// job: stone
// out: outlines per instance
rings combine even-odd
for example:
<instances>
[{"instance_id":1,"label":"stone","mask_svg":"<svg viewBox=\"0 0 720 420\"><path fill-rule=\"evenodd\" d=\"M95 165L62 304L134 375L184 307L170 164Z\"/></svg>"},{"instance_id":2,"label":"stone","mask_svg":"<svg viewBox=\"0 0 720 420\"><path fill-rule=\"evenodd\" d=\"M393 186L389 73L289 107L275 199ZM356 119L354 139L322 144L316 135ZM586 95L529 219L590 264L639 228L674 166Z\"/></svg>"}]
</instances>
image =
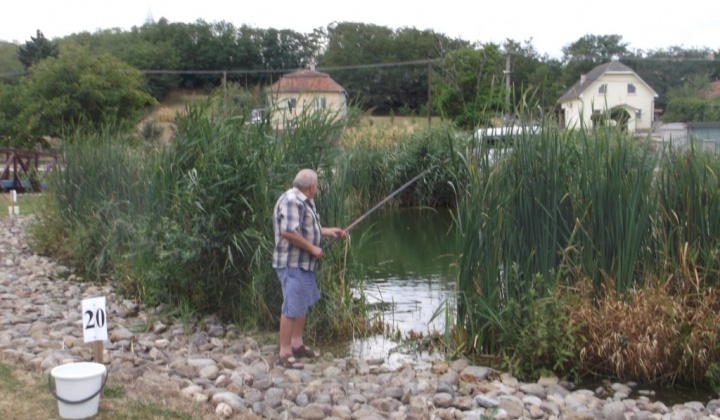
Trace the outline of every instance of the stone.
<instances>
[{"instance_id":1,"label":"stone","mask_svg":"<svg viewBox=\"0 0 720 420\"><path fill-rule=\"evenodd\" d=\"M326 416L323 406L319 404L310 404L307 406L301 407L297 410L297 414L299 418L307 420L323 420Z\"/></svg>"},{"instance_id":2,"label":"stone","mask_svg":"<svg viewBox=\"0 0 720 420\"><path fill-rule=\"evenodd\" d=\"M231 407L235 410L240 410L246 408L246 404L244 400L239 396L233 393L229 392L220 392L213 395L212 399L213 403L217 404L221 403L225 403Z\"/></svg>"},{"instance_id":3,"label":"stone","mask_svg":"<svg viewBox=\"0 0 720 420\"><path fill-rule=\"evenodd\" d=\"M474 399L477 404L482 407L489 408L494 408L499 406L499 400L481 394L475 396Z\"/></svg>"},{"instance_id":4,"label":"stone","mask_svg":"<svg viewBox=\"0 0 720 420\"><path fill-rule=\"evenodd\" d=\"M469 366L463 370L460 375L461 379L467 382L477 382L485 380L490 374L492 370L490 368L477 366Z\"/></svg>"},{"instance_id":5,"label":"stone","mask_svg":"<svg viewBox=\"0 0 720 420\"><path fill-rule=\"evenodd\" d=\"M433 400L434 403L436 407L440 407L445 408L450 407L453 401L453 397L451 394L442 392L434 395Z\"/></svg>"},{"instance_id":6,"label":"stone","mask_svg":"<svg viewBox=\"0 0 720 420\"><path fill-rule=\"evenodd\" d=\"M134 333L124 327L116 327L110 332L109 337L111 342L115 342L123 340L132 340L134 337Z\"/></svg>"},{"instance_id":7,"label":"stone","mask_svg":"<svg viewBox=\"0 0 720 420\"><path fill-rule=\"evenodd\" d=\"M622 402L615 401L605 405L602 409L603 414L607 420L624 420L624 415L626 407Z\"/></svg>"}]
</instances>

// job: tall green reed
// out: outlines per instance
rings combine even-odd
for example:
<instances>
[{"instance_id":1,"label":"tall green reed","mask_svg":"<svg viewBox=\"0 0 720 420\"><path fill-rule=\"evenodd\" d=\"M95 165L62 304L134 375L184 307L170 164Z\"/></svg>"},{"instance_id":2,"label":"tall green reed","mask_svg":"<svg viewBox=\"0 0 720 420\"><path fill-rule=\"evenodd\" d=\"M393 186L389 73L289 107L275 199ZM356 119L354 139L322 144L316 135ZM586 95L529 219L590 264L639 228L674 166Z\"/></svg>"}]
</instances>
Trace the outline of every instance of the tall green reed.
<instances>
[{"instance_id":1,"label":"tall green reed","mask_svg":"<svg viewBox=\"0 0 720 420\"><path fill-rule=\"evenodd\" d=\"M197 312L213 312L228 320L250 325L271 325L277 320L281 299L278 282L270 266L273 236L271 214L276 198L290 186L298 168L314 168L320 173L322 192L334 191L335 142L343 123L323 114L302 115L293 131L273 132L267 124L245 125L243 119L216 115L208 102L187 108L184 116L178 119L175 137L170 144L156 149L141 149L128 146L120 133L78 133L66 151L64 170L58 173L53 191L61 212L54 222L63 226L62 232L73 242L67 251L80 269L93 270L99 278L113 278L125 293L133 295L152 305L162 303L189 308ZM330 223L343 218L343 202L326 204L320 194L320 210ZM332 265L336 271L343 269L341 261Z\"/></svg>"},{"instance_id":2,"label":"tall green reed","mask_svg":"<svg viewBox=\"0 0 720 420\"><path fill-rule=\"evenodd\" d=\"M681 281L676 282L676 287L682 290L692 284L697 287L697 280L702 280L709 287L718 286L717 276L720 263L720 205L720 162L716 156L710 152L698 150L692 141L689 148L685 149L675 147L670 143L668 149L663 152L655 187L657 191L658 213L653 219L654 245L659 260L665 261L659 272L679 275L678 280L693 280L683 286Z\"/></svg>"},{"instance_id":3,"label":"tall green reed","mask_svg":"<svg viewBox=\"0 0 720 420\"><path fill-rule=\"evenodd\" d=\"M561 308L560 296L578 281L588 278L594 279L598 291L612 281L620 291L626 291L638 282L638 258L647 242L652 204L650 193L654 163L650 151L619 132L560 131L549 121L544 121L538 134L525 131L510 147L491 148L485 143L469 148L459 162L471 175L467 185L459 190L456 223L458 230L458 325L466 330L465 339L476 352L495 354L501 351L505 353L509 364L531 367L522 351L544 343L537 325L558 329L558 325L540 317L562 318L563 309L553 312L536 310L539 302L549 299ZM568 356L560 348L569 344L580 345L572 336L557 337L549 354L550 362L568 366Z\"/></svg>"},{"instance_id":4,"label":"tall green reed","mask_svg":"<svg viewBox=\"0 0 720 420\"><path fill-rule=\"evenodd\" d=\"M617 129L599 129L578 132L574 139L571 153L563 157L575 168L569 178L568 192L572 201L572 216L575 221L573 241L566 244L574 250L568 254L569 260L580 259L569 263L574 267L582 267L582 272L575 275L592 279L597 292L609 281L613 282L617 292L621 294L643 282L639 262L642 250L649 238L651 217L654 212L655 201L652 192L652 184L657 157L648 141L633 139Z\"/></svg>"}]
</instances>

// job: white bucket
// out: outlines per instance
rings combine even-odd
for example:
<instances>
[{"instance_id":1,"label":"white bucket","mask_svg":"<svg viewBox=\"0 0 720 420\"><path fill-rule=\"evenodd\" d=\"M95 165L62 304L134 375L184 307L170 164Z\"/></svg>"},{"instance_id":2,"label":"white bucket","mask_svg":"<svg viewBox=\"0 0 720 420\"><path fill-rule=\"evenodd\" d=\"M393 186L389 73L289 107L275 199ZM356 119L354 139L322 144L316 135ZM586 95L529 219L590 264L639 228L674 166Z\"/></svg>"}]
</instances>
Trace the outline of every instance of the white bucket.
<instances>
[{"instance_id":1,"label":"white bucket","mask_svg":"<svg viewBox=\"0 0 720 420\"><path fill-rule=\"evenodd\" d=\"M57 366L51 370L51 375L55 380L56 393L50 391L58 401L59 414L61 418L70 419L81 419L97 415L100 394L105 384L102 377L106 370L105 365L91 362L79 362Z\"/></svg>"}]
</instances>

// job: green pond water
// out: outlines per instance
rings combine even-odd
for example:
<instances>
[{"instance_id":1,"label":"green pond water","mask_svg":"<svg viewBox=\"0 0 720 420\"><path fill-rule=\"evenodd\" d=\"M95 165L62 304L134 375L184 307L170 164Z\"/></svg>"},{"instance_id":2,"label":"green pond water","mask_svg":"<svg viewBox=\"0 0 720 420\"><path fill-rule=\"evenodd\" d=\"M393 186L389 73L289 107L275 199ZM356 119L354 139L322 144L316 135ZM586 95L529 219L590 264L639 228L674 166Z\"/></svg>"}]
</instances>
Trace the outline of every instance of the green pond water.
<instances>
[{"instance_id":1,"label":"green pond water","mask_svg":"<svg viewBox=\"0 0 720 420\"><path fill-rule=\"evenodd\" d=\"M361 270L363 282L355 291L356 295L363 293L369 304L374 305L385 321L398 335L405 336L412 331L426 335L431 331L444 329L445 316L440 316L432 320L434 314L452 294L454 283L451 272L451 267L454 260L454 231L449 210L415 209L406 209L395 211L379 211L370 216L350 232L357 262ZM417 354L405 354L394 350L400 343L391 337L377 335L372 337L357 339L339 346L336 352L366 359L385 359L389 364L403 363L405 358L417 359ZM420 354L422 360L435 359L441 356L434 354Z\"/></svg>"}]
</instances>

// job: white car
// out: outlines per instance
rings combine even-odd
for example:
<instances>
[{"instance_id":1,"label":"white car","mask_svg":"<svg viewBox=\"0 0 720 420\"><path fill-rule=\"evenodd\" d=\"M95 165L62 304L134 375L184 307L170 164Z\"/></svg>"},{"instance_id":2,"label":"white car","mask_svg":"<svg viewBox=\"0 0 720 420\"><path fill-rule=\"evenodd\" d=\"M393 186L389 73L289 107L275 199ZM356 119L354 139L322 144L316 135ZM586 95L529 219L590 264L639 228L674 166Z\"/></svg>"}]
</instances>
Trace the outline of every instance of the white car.
<instances>
[{"instance_id":1,"label":"white car","mask_svg":"<svg viewBox=\"0 0 720 420\"><path fill-rule=\"evenodd\" d=\"M539 126L531 126L527 127L519 126L508 126L506 127L496 127L480 128L473 134L472 139L485 140L492 143L500 141L503 142L519 137L526 133L529 134L539 134Z\"/></svg>"}]
</instances>

